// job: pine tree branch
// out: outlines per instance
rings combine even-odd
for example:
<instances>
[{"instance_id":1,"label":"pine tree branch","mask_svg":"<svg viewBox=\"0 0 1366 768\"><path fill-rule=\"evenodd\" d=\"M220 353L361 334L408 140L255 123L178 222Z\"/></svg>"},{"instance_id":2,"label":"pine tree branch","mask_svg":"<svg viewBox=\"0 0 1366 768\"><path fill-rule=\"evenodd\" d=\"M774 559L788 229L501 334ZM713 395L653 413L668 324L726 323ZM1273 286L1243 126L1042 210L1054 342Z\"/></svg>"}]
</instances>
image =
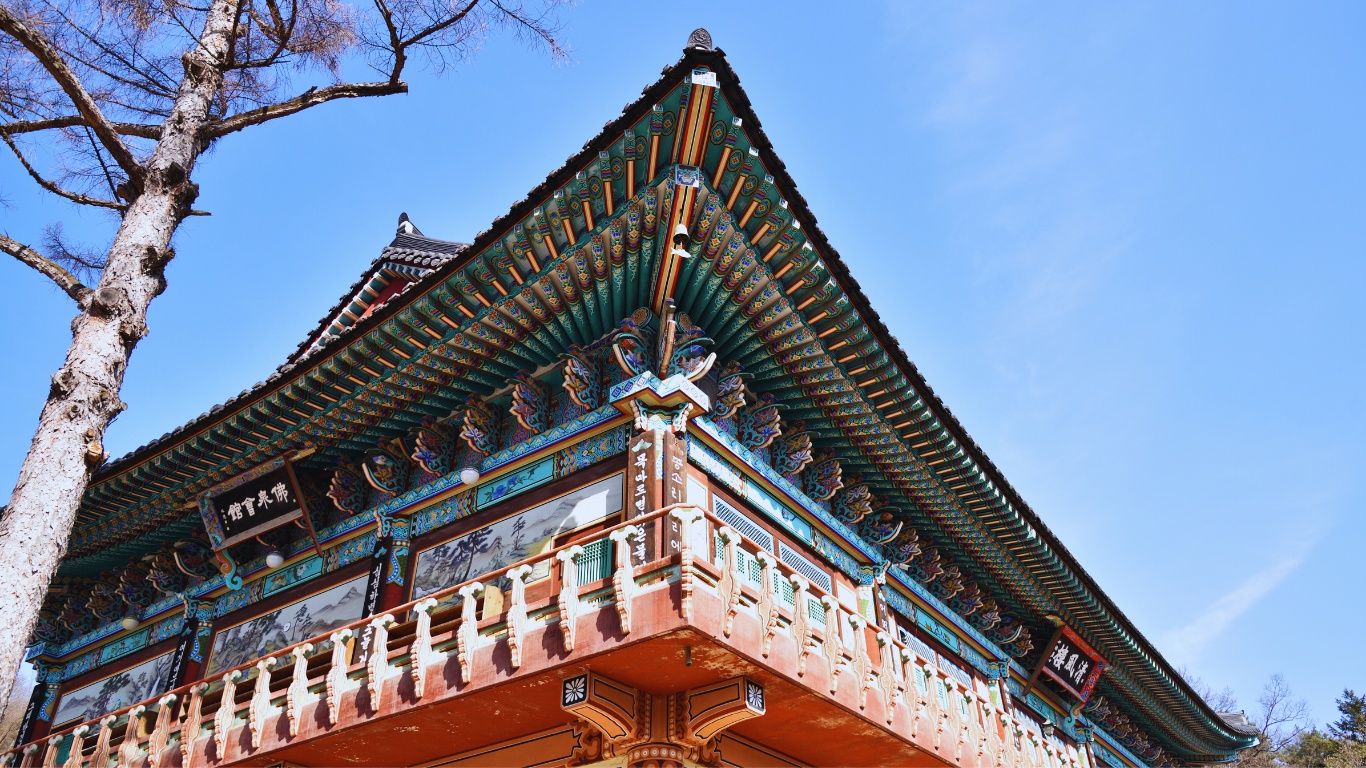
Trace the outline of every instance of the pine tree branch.
<instances>
[{"instance_id":1,"label":"pine tree branch","mask_svg":"<svg viewBox=\"0 0 1366 768\"><path fill-rule=\"evenodd\" d=\"M208 136L215 139L245 128L297 113L311 107L338 99L389 95L408 92L407 84L398 80L391 82L381 82L341 84L310 90L291 99L244 112L210 124L206 129Z\"/></svg>"},{"instance_id":2,"label":"pine tree branch","mask_svg":"<svg viewBox=\"0 0 1366 768\"><path fill-rule=\"evenodd\" d=\"M82 84L79 78L63 59L61 53L42 35L15 16L5 4L0 3L0 31L12 37L27 49L64 92L106 149L123 170L135 187L141 189L144 178L144 169L121 139L116 129L107 119L94 99Z\"/></svg>"},{"instance_id":3,"label":"pine tree branch","mask_svg":"<svg viewBox=\"0 0 1366 768\"><path fill-rule=\"evenodd\" d=\"M0 233L0 250L10 254L19 261L49 278L70 297L79 304L83 304L92 291L79 281L70 271L26 245L14 240L6 235Z\"/></svg>"},{"instance_id":4,"label":"pine tree branch","mask_svg":"<svg viewBox=\"0 0 1366 768\"><path fill-rule=\"evenodd\" d=\"M97 198L64 189L53 182L43 177L28 161L16 144L8 134L0 132L0 138L11 150L31 177L45 190L76 203L120 211L126 210L126 204L114 201Z\"/></svg>"},{"instance_id":5,"label":"pine tree branch","mask_svg":"<svg viewBox=\"0 0 1366 768\"><path fill-rule=\"evenodd\" d=\"M80 115L66 115L52 118L32 120L18 120L6 123L0 123L0 132L11 136L62 128L88 126L87 120ZM157 125L150 125L134 123L110 122L114 129L119 135L158 140L161 135L161 127Z\"/></svg>"}]
</instances>

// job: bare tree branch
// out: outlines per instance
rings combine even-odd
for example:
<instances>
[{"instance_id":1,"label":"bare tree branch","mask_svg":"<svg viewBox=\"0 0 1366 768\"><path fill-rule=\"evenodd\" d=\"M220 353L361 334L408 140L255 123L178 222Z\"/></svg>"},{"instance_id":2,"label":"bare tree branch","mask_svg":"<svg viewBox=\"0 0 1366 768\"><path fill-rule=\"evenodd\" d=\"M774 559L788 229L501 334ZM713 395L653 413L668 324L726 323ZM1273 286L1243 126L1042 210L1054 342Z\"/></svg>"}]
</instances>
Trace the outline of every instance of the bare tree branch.
<instances>
[{"instance_id":1,"label":"bare tree branch","mask_svg":"<svg viewBox=\"0 0 1366 768\"><path fill-rule=\"evenodd\" d=\"M28 120L18 120L7 123L0 123L0 134L17 135L55 129L88 126L87 120L80 115L67 115L48 119ZM111 122L110 124L118 134L140 138L155 139L160 138L162 128L158 125L149 125L133 123Z\"/></svg>"},{"instance_id":2,"label":"bare tree branch","mask_svg":"<svg viewBox=\"0 0 1366 768\"><path fill-rule=\"evenodd\" d=\"M56 48L42 35L32 29L12 13L6 5L0 3L0 29L18 41L37 59L44 69L59 85L111 155L137 187L141 187L144 175L144 170L90 94Z\"/></svg>"},{"instance_id":3,"label":"bare tree branch","mask_svg":"<svg viewBox=\"0 0 1366 768\"><path fill-rule=\"evenodd\" d=\"M401 81L341 84L310 90L291 99L238 114L213 124L208 129L209 137L216 138L275 119L297 113L311 107L337 99L388 95L407 92L408 85Z\"/></svg>"},{"instance_id":4,"label":"bare tree branch","mask_svg":"<svg viewBox=\"0 0 1366 768\"><path fill-rule=\"evenodd\" d=\"M19 261L51 279L60 288L78 304L82 304L91 291L69 271L57 263L27 246L5 235L0 233L0 250L10 254Z\"/></svg>"},{"instance_id":5,"label":"bare tree branch","mask_svg":"<svg viewBox=\"0 0 1366 768\"><path fill-rule=\"evenodd\" d=\"M473 11L479 0L472 0L464 9L408 37L400 42L400 47L405 48L421 42L430 36L434 35L466 18L471 11Z\"/></svg>"},{"instance_id":6,"label":"bare tree branch","mask_svg":"<svg viewBox=\"0 0 1366 768\"><path fill-rule=\"evenodd\" d=\"M0 138L11 150L31 177L45 190L69 200L81 204L121 211L126 209L126 204L114 201L97 198L63 189L55 183L45 178L32 166L14 141L8 134L0 133Z\"/></svg>"},{"instance_id":7,"label":"bare tree branch","mask_svg":"<svg viewBox=\"0 0 1366 768\"><path fill-rule=\"evenodd\" d=\"M107 245L100 249L78 244L74 244L67 239L62 222L58 222L47 226L44 230L42 246L50 260L66 268L79 278L86 281L98 281L99 274L107 264Z\"/></svg>"}]
</instances>

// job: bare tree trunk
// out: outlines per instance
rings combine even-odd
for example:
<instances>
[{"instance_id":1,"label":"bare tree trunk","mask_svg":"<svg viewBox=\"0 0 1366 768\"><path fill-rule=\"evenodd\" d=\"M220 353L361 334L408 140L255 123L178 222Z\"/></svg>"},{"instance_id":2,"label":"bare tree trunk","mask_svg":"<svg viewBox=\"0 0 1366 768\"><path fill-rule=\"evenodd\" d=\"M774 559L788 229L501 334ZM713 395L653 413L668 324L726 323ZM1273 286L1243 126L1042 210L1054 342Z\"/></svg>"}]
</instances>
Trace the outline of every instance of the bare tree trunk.
<instances>
[{"instance_id":1,"label":"bare tree trunk","mask_svg":"<svg viewBox=\"0 0 1366 768\"><path fill-rule=\"evenodd\" d=\"M133 197L110 249L100 281L73 322L73 339L62 367L56 373L34 437L0 526L0 598L9 609L0 624L0 702L6 702L53 574L66 549L71 529L91 474L104 458L103 435L111 419L126 407L118 398L129 357L136 344L147 334L146 313L150 302L165 289L164 269L174 252L168 247L174 233L189 212L198 190L188 177L209 140L204 129L223 82L223 68L234 41L239 0L213 0L197 47L183 57L185 70L172 113L162 127L161 137L147 165L143 189L132 189Z\"/></svg>"}]
</instances>

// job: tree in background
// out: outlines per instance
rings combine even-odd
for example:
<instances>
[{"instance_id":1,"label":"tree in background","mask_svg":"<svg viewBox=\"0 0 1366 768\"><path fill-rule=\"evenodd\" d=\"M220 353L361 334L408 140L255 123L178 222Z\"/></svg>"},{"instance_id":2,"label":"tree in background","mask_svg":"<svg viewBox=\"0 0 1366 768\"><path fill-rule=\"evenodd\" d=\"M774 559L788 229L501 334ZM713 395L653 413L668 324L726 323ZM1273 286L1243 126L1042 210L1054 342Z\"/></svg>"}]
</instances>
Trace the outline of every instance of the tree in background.
<instances>
[{"instance_id":1,"label":"tree in background","mask_svg":"<svg viewBox=\"0 0 1366 768\"><path fill-rule=\"evenodd\" d=\"M1308 707L1304 701L1295 697L1281 674L1275 674L1268 681L1258 699L1257 711L1247 720L1259 730L1260 743L1238 754L1237 764L1249 768L1366 768L1366 696L1358 696L1348 688L1337 701L1339 718L1328 726L1327 733L1311 726ZM1242 714L1231 689L1215 690L1184 667L1178 670L1196 692L1218 713Z\"/></svg>"},{"instance_id":2,"label":"tree in background","mask_svg":"<svg viewBox=\"0 0 1366 768\"><path fill-rule=\"evenodd\" d=\"M1358 743L1366 743L1366 696L1358 696L1350 689L1345 689L1342 696L1337 700L1337 706L1340 716L1337 721L1329 725L1329 731L1336 739Z\"/></svg>"},{"instance_id":3,"label":"tree in background","mask_svg":"<svg viewBox=\"0 0 1366 768\"><path fill-rule=\"evenodd\" d=\"M76 305L72 340L62 365L55 374L32 443L0 523L0 599L6 621L0 623L0 701L5 703L92 472L106 459L102 438L110 421L126 407L119 395L130 353L147 332L148 304L166 288L165 269L175 254L170 242L183 220L196 214L195 164L214 143L229 135L333 100L405 93L402 75L413 56L439 71L464 61L493 28L506 28L558 57L564 53L557 41L554 0L443 0L0 0L0 139L35 183L72 203L109 212L115 233L108 249L87 249L66 241L59 223L28 243L0 233L0 250L52 280ZM344 82L342 65L360 58L380 76L369 82ZM303 90L291 83L295 77L313 85Z\"/></svg>"}]
</instances>

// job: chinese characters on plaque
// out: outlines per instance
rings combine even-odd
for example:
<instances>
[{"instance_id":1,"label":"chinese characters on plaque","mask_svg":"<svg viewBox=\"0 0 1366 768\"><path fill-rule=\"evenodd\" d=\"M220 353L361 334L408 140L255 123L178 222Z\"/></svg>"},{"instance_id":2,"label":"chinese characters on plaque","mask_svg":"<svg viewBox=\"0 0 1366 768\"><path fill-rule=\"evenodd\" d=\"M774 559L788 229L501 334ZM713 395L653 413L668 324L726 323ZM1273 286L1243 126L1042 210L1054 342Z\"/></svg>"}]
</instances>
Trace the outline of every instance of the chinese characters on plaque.
<instances>
[{"instance_id":1,"label":"chinese characters on plaque","mask_svg":"<svg viewBox=\"0 0 1366 768\"><path fill-rule=\"evenodd\" d=\"M280 526L302 519L307 524L306 511L290 466L285 458L281 457L256 467L210 489L199 497L200 512L214 549L221 550Z\"/></svg>"},{"instance_id":2,"label":"chinese characters on plaque","mask_svg":"<svg viewBox=\"0 0 1366 768\"><path fill-rule=\"evenodd\" d=\"M1060 684L1083 702L1088 699L1105 664L1100 655L1068 627L1061 627L1055 635L1054 640L1042 661L1040 671Z\"/></svg>"}]
</instances>

